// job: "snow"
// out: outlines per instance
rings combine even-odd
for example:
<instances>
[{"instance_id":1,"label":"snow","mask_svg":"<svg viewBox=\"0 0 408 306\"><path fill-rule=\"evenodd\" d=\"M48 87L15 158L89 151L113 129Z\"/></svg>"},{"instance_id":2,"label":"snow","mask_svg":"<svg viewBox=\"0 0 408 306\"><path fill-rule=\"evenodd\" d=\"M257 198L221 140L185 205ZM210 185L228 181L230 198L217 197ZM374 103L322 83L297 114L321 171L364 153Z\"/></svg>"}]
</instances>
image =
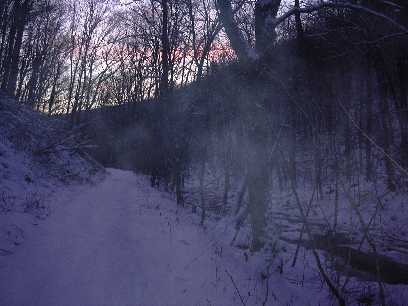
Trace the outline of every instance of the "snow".
<instances>
[{"instance_id":1,"label":"snow","mask_svg":"<svg viewBox=\"0 0 408 306\"><path fill-rule=\"evenodd\" d=\"M169 201L158 196L154 191L144 187L148 183L129 172L110 170L110 176L103 182L95 186L85 186L61 192L58 196L59 202L51 218L45 221L32 232L28 233L27 241L14 255L2 258L0 269L1 280L0 285L0 305L202 305L209 305L217 301L217 305L235 305L239 302L230 283L226 282L221 258L212 252L213 244L198 227L180 222L176 214L164 213L159 207L166 205Z\"/></svg>"},{"instance_id":2,"label":"snow","mask_svg":"<svg viewBox=\"0 0 408 306\"><path fill-rule=\"evenodd\" d=\"M104 180L97 180L92 184L60 186L51 197L50 216L42 221L28 214L6 214L10 226L16 224L24 230L24 238L13 248L13 254L0 254L0 279L0 305L15 306L72 306L76 305L93 306L134 306L247 305L336 305L324 286L308 253L301 251L296 268L290 268L293 251L282 255L271 264L266 278L261 276L265 272L266 262L261 253L254 254L230 245L231 238L230 225L227 218L216 221L209 216L206 227L199 226L200 217L188 209L178 207L171 195L151 188L147 177L127 171L108 169ZM393 286L398 292L400 304L406 298L403 286ZM268 297L265 301L267 283L269 287Z\"/></svg>"},{"instance_id":3,"label":"snow","mask_svg":"<svg viewBox=\"0 0 408 306\"><path fill-rule=\"evenodd\" d=\"M69 129L65 128L62 122L58 122L36 112L23 105L19 105L15 101L0 94L0 255L10 255L18 245L22 244L25 239L25 228L29 225L37 225L38 221L48 217L53 204L50 200L55 192L67 184L84 183L94 176L98 177L103 171L102 167L91 161L88 157L76 150L71 150L70 146L75 145L73 138L63 144L52 142L57 139L56 135L63 138L70 135ZM47 153L43 152L43 148L47 148Z\"/></svg>"},{"instance_id":4,"label":"snow","mask_svg":"<svg viewBox=\"0 0 408 306\"><path fill-rule=\"evenodd\" d=\"M147 178L124 171L110 169L105 180L94 185L87 185L64 188L56 195L51 216L28 232L24 243L16 249L14 255L0 257L0 305L56 305L60 306L85 305L122 305L161 305L217 305L224 306L242 304L239 294L246 305L262 305L265 298L266 283L256 271L256 260L249 256L249 263L241 251L212 238L208 232L194 223L194 216L183 210L177 210L176 203L163 193L149 187ZM279 302L284 305L299 296L287 280L277 274L268 280L272 286L266 306Z\"/></svg>"}]
</instances>

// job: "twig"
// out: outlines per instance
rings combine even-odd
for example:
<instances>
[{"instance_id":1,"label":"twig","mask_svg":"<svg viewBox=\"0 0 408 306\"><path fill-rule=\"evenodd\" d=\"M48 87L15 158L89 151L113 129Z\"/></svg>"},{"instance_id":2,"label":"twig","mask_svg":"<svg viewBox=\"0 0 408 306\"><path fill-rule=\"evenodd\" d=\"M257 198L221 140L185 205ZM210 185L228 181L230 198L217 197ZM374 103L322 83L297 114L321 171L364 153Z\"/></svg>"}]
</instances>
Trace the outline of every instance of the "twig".
<instances>
[{"instance_id":1,"label":"twig","mask_svg":"<svg viewBox=\"0 0 408 306\"><path fill-rule=\"evenodd\" d=\"M299 236L299 240L297 245L294 257L292 262L292 266L293 268L296 264L297 259L300 248L301 241L302 241L305 228L305 224L303 224L302 227L301 232ZM314 196L316 189L316 183L310 200L308 206L306 213L306 218L308 217L312 206Z\"/></svg>"},{"instance_id":2,"label":"twig","mask_svg":"<svg viewBox=\"0 0 408 306\"><path fill-rule=\"evenodd\" d=\"M266 304L269 298L269 276L266 280L266 291L264 300L262 304L262 306L266 306Z\"/></svg>"},{"instance_id":3,"label":"twig","mask_svg":"<svg viewBox=\"0 0 408 306\"><path fill-rule=\"evenodd\" d=\"M246 304L241 294L240 293L240 292L232 276L228 271L229 270L225 269L226 274L228 275L231 280L232 283L235 288L236 291L238 295L243 306L246 306Z\"/></svg>"}]
</instances>

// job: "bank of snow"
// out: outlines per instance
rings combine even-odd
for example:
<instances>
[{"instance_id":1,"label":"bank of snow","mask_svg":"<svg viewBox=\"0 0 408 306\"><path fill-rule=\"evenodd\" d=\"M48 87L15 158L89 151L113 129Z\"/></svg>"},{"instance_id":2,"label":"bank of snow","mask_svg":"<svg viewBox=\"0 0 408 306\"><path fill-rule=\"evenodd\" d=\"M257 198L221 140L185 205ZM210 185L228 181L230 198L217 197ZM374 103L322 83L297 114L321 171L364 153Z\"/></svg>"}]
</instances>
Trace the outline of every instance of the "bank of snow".
<instances>
[{"instance_id":1,"label":"bank of snow","mask_svg":"<svg viewBox=\"0 0 408 306\"><path fill-rule=\"evenodd\" d=\"M12 99L0 94L0 256L8 256L15 252L16 247L24 242L27 232L41 221L49 216L53 208L52 195L63 186L88 181L94 174L101 172L101 168L79 150L75 141L72 131L62 122L51 119L24 106L18 104Z\"/></svg>"}]
</instances>

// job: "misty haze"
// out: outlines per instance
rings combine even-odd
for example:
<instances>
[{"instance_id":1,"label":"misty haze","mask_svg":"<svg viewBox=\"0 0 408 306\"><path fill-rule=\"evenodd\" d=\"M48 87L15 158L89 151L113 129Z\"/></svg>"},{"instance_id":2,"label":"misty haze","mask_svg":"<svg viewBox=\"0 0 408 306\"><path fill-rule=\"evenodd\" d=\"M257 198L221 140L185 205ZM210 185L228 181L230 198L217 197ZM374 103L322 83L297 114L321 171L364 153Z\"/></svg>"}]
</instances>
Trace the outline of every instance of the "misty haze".
<instances>
[{"instance_id":1,"label":"misty haze","mask_svg":"<svg viewBox=\"0 0 408 306\"><path fill-rule=\"evenodd\" d=\"M408 4L406 0L0 0L0 306L408 306Z\"/></svg>"}]
</instances>

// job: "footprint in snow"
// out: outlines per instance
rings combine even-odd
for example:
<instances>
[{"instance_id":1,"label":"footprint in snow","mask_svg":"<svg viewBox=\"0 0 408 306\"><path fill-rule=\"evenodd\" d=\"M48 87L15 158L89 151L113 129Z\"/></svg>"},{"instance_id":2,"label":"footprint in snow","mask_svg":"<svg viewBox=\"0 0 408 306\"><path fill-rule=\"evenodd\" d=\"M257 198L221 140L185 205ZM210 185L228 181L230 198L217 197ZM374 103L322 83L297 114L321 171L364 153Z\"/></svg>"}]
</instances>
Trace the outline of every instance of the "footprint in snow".
<instances>
[{"instance_id":1,"label":"footprint in snow","mask_svg":"<svg viewBox=\"0 0 408 306\"><path fill-rule=\"evenodd\" d=\"M187 246L191 245L190 244L188 241L184 240L179 240L180 242Z\"/></svg>"},{"instance_id":2,"label":"footprint in snow","mask_svg":"<svg viewBox=\"0 0 408 306\"><path fill-rule=\"evenodd\" d=\"M14 253L10 251L5 249L0 249L0 256L7 256L12 254Z\"/></svg>"}]
</instances>

